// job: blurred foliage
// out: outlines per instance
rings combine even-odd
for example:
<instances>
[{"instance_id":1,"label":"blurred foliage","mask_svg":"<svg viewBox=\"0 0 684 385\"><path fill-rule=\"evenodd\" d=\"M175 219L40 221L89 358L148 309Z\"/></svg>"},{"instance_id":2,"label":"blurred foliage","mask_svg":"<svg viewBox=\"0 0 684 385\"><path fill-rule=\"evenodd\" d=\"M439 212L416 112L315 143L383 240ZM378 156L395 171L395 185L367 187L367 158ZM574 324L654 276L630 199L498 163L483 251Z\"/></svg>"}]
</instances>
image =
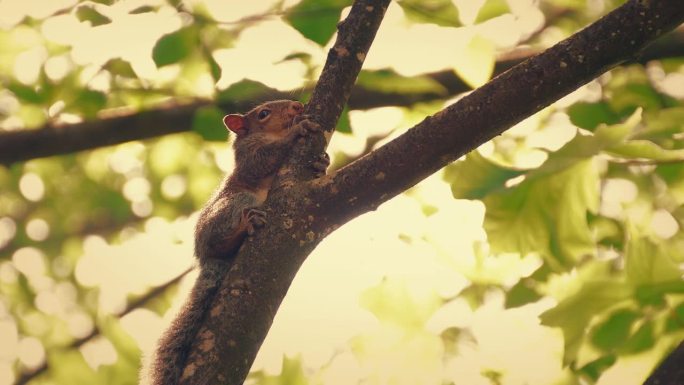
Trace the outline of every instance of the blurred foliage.
<instances>
[{"instance_id":1,"label":"blurred foliage","mask_svg":"<svg viewBox=\"0 0 684 385\"><path fill-rule=\"evenodd\" d=\"M452 27L456 27L461 26L458 9L450 0L429 0L425 1L419 0L402 0L398 2L404 11L407 18L412 21L422 23L426 23Z\"/></svg>"},{"instance_id":2,"label":"blurred foliage","mask_svg":"<svg viewBox=\"0 0 684 385\"><path fill-rule=\"evenodd\" d=\"M647 66L625 65L593 82L592 90L554 105L445 169L442 180L450 185L454 200L443 203L409 190L408 195L420 202L424 218L431 221L467 200L477 200L487 209L481 226L488 237L471 245L474 262L468 266L462 253L442 246L428 234L397 234L396 241L417 255L437 253L450 281L465 280L459 291L445 294L431 281L419 288L391 274L361 294L359 303L377 323L376 328L353 336L329 362L312 368L301 356L284 357L280 375L256 369L249 378L257 384L321 384L351 355L362 375L354 380L366 384L455 384L474 379L483 384L553 383L535 372L545 368L557 375L554 384L605 383L610 373L636 357L652 366L684 337L684 205L684 107L682 95L668 91L666 78L684 77L683 58L672 58ZM0 339L0 385L47 363L48 368L31 383L76 384L136 384L143 339L120 316L133 299L172 278L157 274L158 266L191 254L189 218L206 200L232 162L223 142L230 139L221 122L224 111L211 105L197 110L191 132L0 167ZM28 12L0 30L0 130L28 129L102 118L102 111L140 111L163 106L168 102L250 100L278 88L250 78L217 85L232 69L218 59L220 51L236 48L250 27L274 19L291 27L318 48L321 59L349 0L278 2L239 20L222 21L204 1L141 1L126 11L126 17L172 16L176 26L161 32L144 52L160 76L142 75L146 70L121 53L92 64L79 61L77 47L50 38L50 25L61 18L76 18L85 35L115 25L122 16L112 11L115 1L68 1L48 14ZM623 1L543 0L537 4L548 22L541 30L504 47L479 34L485 24L514 18L514 1L486 0L468 22L459 2L406 0L397 2L407 24L446 28L473 28L473 37L444 69L453 71L474 88L491 78L496 56L525 43L541 50L599 17ZM353 125L355 111L345 110L338 128L342 137L359 139L369 151L376 142L422 120L454 96L428 75L409 76L390 68L362 72L357 82L363 88L388 94L432 94L442 99L400 110L403 120L388 132L377 134ZM294 50L279 58L280 63L300 63L309 82L321 67L312 53ZM173 302L175 286L141 305L152 313L162 315ZM352 149L335 148L334 165L360 156ZM536 360L531 367L504 364L522 353ZM558 130L572 134L555 145L549 140ZM541 332L543 349L524 339ZM496 319L496 327L483 329L480 319ZM276 37L256 48L266 50L279 43ZM462 221L460 212L448 218L451 224ZM474 322L453 320L465 312ZM433 325L446 314L449 320L439 327ZM552 344L563 341L559 353Z\"/></svg>"},{"instance_id":3,"label":"blurred foliage","mask_svg":"<svg viewBox=\"0 0 684 385\"><path fill-rule=\"evenodd\" d=\"M330 39L336 31L336 25L340 18L340 13L342 9L352 4L351 0L302 0L295 6L290 9L285 17L287 21L304 36L320 45L325 45Z\"/></svg>"}]
</instances>

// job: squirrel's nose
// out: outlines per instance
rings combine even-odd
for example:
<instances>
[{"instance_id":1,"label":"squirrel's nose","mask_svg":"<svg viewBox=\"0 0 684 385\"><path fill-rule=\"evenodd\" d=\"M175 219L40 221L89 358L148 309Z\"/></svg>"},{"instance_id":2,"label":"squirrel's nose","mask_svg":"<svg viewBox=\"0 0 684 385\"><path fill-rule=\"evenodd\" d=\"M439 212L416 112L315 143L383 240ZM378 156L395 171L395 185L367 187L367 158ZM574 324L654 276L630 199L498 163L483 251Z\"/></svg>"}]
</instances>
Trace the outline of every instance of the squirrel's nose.
<instances>
[{"instance_id":1,"label":"squirrel's nose","mask_svg":"<svg viewBox=\"0 0 684 385\"><path fill-rule=\"evenodd\" d=\"M290 106L291 109L297 114L303 112L304 107L302 103L297 101L293 101Z\"/></svg>"}]
</instances>

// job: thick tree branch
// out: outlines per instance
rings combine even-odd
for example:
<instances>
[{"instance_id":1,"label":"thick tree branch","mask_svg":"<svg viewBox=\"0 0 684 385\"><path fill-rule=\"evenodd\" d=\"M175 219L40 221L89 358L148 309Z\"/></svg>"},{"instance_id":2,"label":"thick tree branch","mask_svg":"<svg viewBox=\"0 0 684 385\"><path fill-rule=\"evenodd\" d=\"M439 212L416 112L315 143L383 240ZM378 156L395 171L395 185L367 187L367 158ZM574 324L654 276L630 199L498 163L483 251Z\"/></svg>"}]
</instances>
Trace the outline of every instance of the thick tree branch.
<instances>
[{"instance_id":1,"label":"thick tree branch","mask_svg":"<svg viewBox=\"0 0 684 385\"><path fill-rule=\"evenodd\" d=\"M0 164L10 164L15 162L91 149L136 140L146 139L191 130L194 113L200 108L214 104L209 101L199 101L182 105L171 103L151 110L105 116L97 120L55 126L49 125L33 130L27 130L0 132ZM367 109L385 106L409 106L416 103L442 99L470 90L468 86L451 71L447 70L424 75L438 82L447 90L447 94L431 92L421 93L390 93L371 90L359 86L353 87L348 105L350 109ZM684 56L684 29L680 28L678 31L655 43L633 58L635 62L644 63L656 59ZM302 92L269 90L262 95L249 100L229 101L221 101L217 103L218 107L226 111L243 111L251 109L255 103L270 100L286 98ZM495 69L495 74L499 74L520 63L536 53L528 50L506 55L498 60Z\"/></svg>"},{"instance_id":2,"label":"thick tree branch","mask_svg":"<svg viewBox=\"0 0 684 385\"><path fill-rule=\"evenodd\" d=\"M246 240L213 303L211 312L201 329L190 359L194 369L206 374L199 383L241 383L300 265L315 246L329 233L350 219L372 209L511 126L632 56L650 41L684 21L684 8L679 0L654 1L632 0L577 34L501 75L457 103L428 118L399 138L331 175L308 183L293 181L271 192L263 209L268 213L269 223L254 236ZM334 115L342 106L337 97L319 109L315 97L311 104L318 118L328 124L334 120L324 115ZM289 163L284 174L302 175ZM301 160L306 151L298 152L294 157ZM341 52L337 44L330 55Z\"/></svg>"},{"instance_id":3,"label":"thick tree branch","mask_svg":"<svg viewBox=\"0 0 684 385\"><path fill-rule=\"evenodd\" d=\"M301 262L313 247L313 243L301 243L296 234L301 234L300 230L291 232L298 224L293 222L291 215L301 212L301 201L293 200L291 196L300 196L296 190L302 187L302 183L282 183L280 188L270 192L267 204L262 207L267 213L269 222L255 236L245 241L226 278L220 287L189 354L184 372L193 374L180 379L180 384L242 384L269 329L276 311L286 292ZM339 25L337 39L330 51L323 72L305 112L311 115L327 129L332 131L346 102L390 0L356 0L347 18ZM300 141L277 179L281 181L311 177L310 172L299 164L326 146L322 135L312 135ZM288 258L296 255L300 260Z\"/></svg>"},{"instance_id":4,"label":"thick tree branch","mask_svg":"<svg viewBox=\"0 0 684 385\"><path fill-rule=\"evenodd\" d=\"M311 196L319 216L326 216L324 229L338 226L350 219L375 208L380 204L419 182L426 177L501 133L513 125L576 89L611 68L635 56L645 45L684 20L684 8L678 0L648 1L632 0L588 27L540 54L529 59L497 77L454 104L425 120L393 141L320 181L315 181L316 192Z\"/></svg>"},{"instance_id":5,"label":"thick tree branch","mask_svg":"<svg viewBox=\"0 0 684 385\"><path fill-rule=\"evenodd\" d=\"M644 383L644 385L669 385L684 384L684 340L666 357L647 379Z\"/></svg>"}]
</instances>

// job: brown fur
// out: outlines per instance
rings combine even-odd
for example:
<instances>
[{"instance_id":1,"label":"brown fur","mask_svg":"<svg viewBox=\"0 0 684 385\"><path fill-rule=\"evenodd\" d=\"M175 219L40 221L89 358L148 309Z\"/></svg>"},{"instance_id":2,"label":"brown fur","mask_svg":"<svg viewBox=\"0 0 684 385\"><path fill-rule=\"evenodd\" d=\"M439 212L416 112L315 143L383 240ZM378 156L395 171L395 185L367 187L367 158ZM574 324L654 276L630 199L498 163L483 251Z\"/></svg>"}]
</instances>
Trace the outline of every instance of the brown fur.
<instances>
[{"instance_id":1,"label":"brown fur","mask_svg":"<svg viewBox=\"0 0 684 385\"><path fill-rule=\"evenodd\" d=\"M183 309L160 340L152 367L153 385L177 385L181 380L193 342L197 339L197 334L222 281L229 269L232 261L246 236L265 223L265 213L258 208L266 199L275 175L291 148L295 138L319 127L306 119L293 126L294 119L301 114L303 107L299 102L280 100L262 104L244 115L230 115L223 119L228 128L237 133L234 143L236 167L232 174L225 178L220 187L201 211L195 230L195 253L200 265L200 274ZM264 118L260 118L266 108L270 113Z\"/></svg>"}]
</instances>

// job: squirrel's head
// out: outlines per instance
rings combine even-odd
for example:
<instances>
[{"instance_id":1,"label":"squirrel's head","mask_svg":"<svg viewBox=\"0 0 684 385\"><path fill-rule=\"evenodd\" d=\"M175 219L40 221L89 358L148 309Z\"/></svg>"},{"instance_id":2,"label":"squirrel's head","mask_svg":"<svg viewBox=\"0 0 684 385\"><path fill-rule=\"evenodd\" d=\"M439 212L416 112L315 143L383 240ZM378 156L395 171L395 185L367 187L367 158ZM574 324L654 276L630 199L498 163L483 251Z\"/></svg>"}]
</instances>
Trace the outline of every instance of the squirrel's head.
<instances>
[{"instance_id":1,"label":"squirrel's head","mask_svg":"<svg viewBox=\"0 0 684 385\"><path fill-rule=\"evenodd\" d=\"M265 102L245 114L234 114L226 115L223 119L224 125L238 136L242 136L254 131L269 132L276 132L289 129L291 126L294 118L302 113L303 109L303 104L297 101L283 100Z\"/></svg>"}]
</instances>

